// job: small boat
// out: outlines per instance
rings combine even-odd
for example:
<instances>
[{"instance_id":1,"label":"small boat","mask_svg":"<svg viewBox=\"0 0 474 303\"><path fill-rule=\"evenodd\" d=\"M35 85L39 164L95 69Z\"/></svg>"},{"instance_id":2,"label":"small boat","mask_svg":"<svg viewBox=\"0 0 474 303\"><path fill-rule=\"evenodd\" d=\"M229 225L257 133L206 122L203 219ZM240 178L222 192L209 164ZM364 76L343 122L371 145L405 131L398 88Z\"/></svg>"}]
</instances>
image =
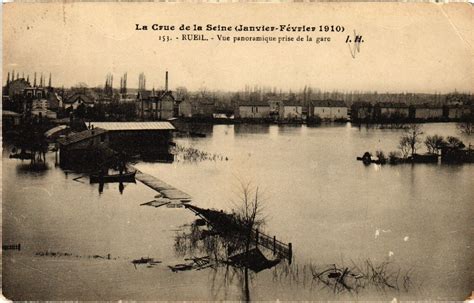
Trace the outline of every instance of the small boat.
<instances>
[{"instance_id":1,"label":"small boat","mask_svg":"<svg viewBox=\"0 0 474 303\"><path fill-rule=\"evenodd\" d=\"M96 174L90 175L90 182L91 184L96 183L111 183L115 182L130 183L132 182L135 183L135 176L136 172L130 172L132 173L116 174L110 175L106 175L100 176L102 175Z\"/></svg>"},{"instance_id":2,"label":"small boat","mask_svg":"<svg viewBox=\"0 0 474 303\"><path fill-rule=\"evenodd\" d=\"M193 268L193 265L191 264L177 264L173 266L168 266L173 272L184 271L189 270Z\"/></svg>"}]
</instances>

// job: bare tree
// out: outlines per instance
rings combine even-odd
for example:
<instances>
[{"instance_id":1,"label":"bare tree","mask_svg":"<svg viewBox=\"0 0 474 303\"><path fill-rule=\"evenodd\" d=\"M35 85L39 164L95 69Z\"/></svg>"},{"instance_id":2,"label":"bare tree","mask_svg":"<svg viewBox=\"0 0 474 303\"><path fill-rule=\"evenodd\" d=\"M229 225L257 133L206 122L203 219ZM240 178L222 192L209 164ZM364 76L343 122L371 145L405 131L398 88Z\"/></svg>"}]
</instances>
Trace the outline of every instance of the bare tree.
<instances>
[{"instance_id":1,"label":"bare tree","mask_svg":"<svg viewBox=\"0 0 474 303\"><path fill-rule=\"evenodd\" d=\"M398 148L399 148L403 157L403 158L407 158L409 156L410 152L410 143L409 138L405 135L404 135L400 138Z\"/></svg>"},{"instance_id":2,"label":"bare tree","mask_svg":"<svg viewBox=\"0 0 474 303\"><path fill-rule=\"evenodd\" d=\"M473 133L474 133L474 126L472 122L472 119L468 119L468 120L457 123L457 128L461 133L465 134L470 135Z\"/></svg>"},{"instance_id":3,"label":"bare tree","mask_svg":"<svg viewBox=\"0 0 474 303\"><path fill-rule=\"evenodd\" d=\"M406 129L405 133L400 139L399 143L399 147L404 155L406 154L404 149L408 146L410 149L412 157L416 152L419 146L422 141L421 138L422 133L423 135L422 126L419 124L410 124L408 128Z\"/></svg>"},{"instance_id":4,"label":"bare tree","mask_svg":"<svg viewBox=\"0 0 474 303\"><path fill-rule=\"evenodd\" d=\"M260 193L259 192L259 187L252 186L251 182L246 182L240 181L240 188L239 201L233 204L237 205L236 216L245 228L247 232L246 239L245 248L247 252L251 242L251 238L253 230L257 229L263 226L265 222L265 220L262 213L263 209L263 201Z\"/></svg>"},{"instance_id":5,"label":"bare tree","mask_svg":"<svg viewBox=\"0 0 474 303\"><path fill-rule=\"evenodd\" d=\"M448 136L446 140L447 142L447 147L451 148L452 149L461 149L465 147L465 145L459 138L451 136Z\"/></svg>"},{"instance_id":6,"label":"bare tree","mask_svg":"<svg viewBox=\"0 0 474 303\"><path fill-rule=\"evenodd\" d=\"M445 142L444 137L438 135L434 135L432 136L427 136L424 142L424 143L428 150L430 154L438 154L442 147L446 145L446 140Z\"/></svg>"}]
</instances>

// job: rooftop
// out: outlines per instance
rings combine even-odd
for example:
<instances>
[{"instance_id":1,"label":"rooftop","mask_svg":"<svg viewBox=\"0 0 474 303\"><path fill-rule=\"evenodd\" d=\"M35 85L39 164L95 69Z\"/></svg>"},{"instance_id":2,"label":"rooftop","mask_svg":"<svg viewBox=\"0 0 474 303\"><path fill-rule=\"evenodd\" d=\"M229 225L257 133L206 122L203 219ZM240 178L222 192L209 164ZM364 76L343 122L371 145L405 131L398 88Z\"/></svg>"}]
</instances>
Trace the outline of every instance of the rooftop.
<instances>
[{"instance_id":1,"label":"rooftop","mask_svg":"<svg viewBox=\"0 0 474 303\"><path fill-rule=\"evenodd\" d=\"M256 100L243 100L239 102L239 106L261 106L259 107L265 106L269 106L268 102L264 101Z\"/></svg>"},{"instance_id":2,"label":"rooftop","mask_svg":"<svg viewBox=\"0 0 474 303\"><path fill-rule=\"evenodd\" d=\"M107 130L98 128L94 128L96 129L90 129L76 133L66 136L67 137L60 138L57 140L60 145L64 145L66 146L72 144L91 138L95 137L107 132Z\"/></svg>"},{"instance_id":3,"label":"rooftop","mask_svg":"<svg viewBox=\"0 0 474 303\"><path fill-rule=\"evenodd\" d=\"M150 130L175 130L174 126L169 122L163 121L154 121L150 122L90 122L90 124L96 128L101 128L110 131L127 131Z\"/></svg>"},{"instance_id":4,"label":"rooftop","mask_svg":"<svg viewBox=\"0 0 474 303\"><path fill-rule=\"evenodd\" d=\"M408 108L408 105L406 103L402 102L380 102L375 105L382 107L380 108Z\"/></svg>"},{"instance_id":5,"label":"rooftop","mask_svg":"<svg viewBox=\"0 0 474 303\"><path fill-rule=\"evenodd\" d=\"M56 133L66 129L69 127L65 125L60 125L55 127L54 127L50 129L44 133L45 137L49 138L50 137Z\"/></svg>"},{"instance_id":6,"label":"rooftop","mask_svg":"<svg viewBox=\"0 0 474 303\"><path fill-rule=\"evenodd\" d=\"M92 97L82 93L74 93L74 94L68 97L64 100L64 103L69 104L71 104L77 101L81 101L85 103L92 104L94 103L94 101Z\"/></svg>"},{"instance_id":7,"label":"rooftop","mask_svg":"<svg viewBox=\"0 0 474 303\"><path fill-rule=\"evenodd\" d=\"M344 101L338 100L313 100L312 102L311 100L311 105L315 107L346 107L346 103L345 105Z\"/></svg>"}]
</instances>

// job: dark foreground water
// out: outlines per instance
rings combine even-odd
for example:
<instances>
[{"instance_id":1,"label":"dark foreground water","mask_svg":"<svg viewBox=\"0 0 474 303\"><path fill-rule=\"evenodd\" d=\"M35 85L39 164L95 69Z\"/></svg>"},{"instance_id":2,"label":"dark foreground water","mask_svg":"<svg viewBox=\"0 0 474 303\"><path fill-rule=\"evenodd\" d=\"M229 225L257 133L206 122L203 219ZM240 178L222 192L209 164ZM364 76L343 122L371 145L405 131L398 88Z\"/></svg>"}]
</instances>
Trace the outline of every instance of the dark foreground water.
<instances>
[{"instance_id":1,"label":"dark foreground water","mask_svg":"<svg viewBox=\"0 0 474 303\"><path fill-rule=\"evenodd\" d=\"M302 299L308 300L435 299L462 300L468 296L474 284L473 263L474 165L430 165L366 166L354 159L366 151L384 150L386 154L397 147L400 130L359 129L348 124L310 128L303 126L223 125L202 127L198 131L208 134L206 138L180 138L175 141L180 145L218 155L215 160L191 161L181 158L173 164L151 163L138 163L137 168L158 177L191 195L196 206L230 210L234 208L240 182L250 182L256 186L264 199L265 231L285 242L292 242L295 256L291 268L282 263L275 268L251 275L249 288L251 300ZM162 207L155 208L138 205L153 199L156 193L142 184L127 184L122 195L117 184L106 185L102 193L85 178L74 181L78 174L67 174L54 166L54 153L48 156L50 169L42 173L33 173L22 169L21 161L6 158L3 154L3 244L22 243L22 251L5 251L3 257L3 293L11 299L154 300L244 300L242 272L210 269L172 273L167 266L183 262L183 257L174 253L174 237L184 224L190 224L195 218L189 210ZM362 266L368 259L375 264L389 262L394 275L401 271L399 290L367 286L358 292L337 292L312 280L310 266L322 268L330 264ZM425 135L458 135L454 124L424 124ZM152 268L142 266L135 269L130 260L148 256L164 262ZM46 251L71 253L71 256L39 256L35 254ZM409 278L410 283L403 285L402 276ZM471 139L460 136L467 146ZM110 254L111 260L98 258Z\"/></svg>"}]
</instances>

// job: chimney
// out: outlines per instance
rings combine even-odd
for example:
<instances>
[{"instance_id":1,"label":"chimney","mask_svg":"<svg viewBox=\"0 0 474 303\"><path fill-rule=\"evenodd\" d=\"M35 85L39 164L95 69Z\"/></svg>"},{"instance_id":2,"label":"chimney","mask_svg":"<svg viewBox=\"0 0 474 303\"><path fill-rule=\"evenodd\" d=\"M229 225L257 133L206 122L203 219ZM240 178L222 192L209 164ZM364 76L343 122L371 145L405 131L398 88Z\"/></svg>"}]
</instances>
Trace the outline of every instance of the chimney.
<instances>
[{"instance_id":1,"label":"chimney","mask_svg":"<svg viewBox=\"0 0 474 303\"><path fill-rule=\"evenodd\" d=\"M165 80L165 92L168 92L168 71L166 71Z\"/></svg>"}]
</instances>

